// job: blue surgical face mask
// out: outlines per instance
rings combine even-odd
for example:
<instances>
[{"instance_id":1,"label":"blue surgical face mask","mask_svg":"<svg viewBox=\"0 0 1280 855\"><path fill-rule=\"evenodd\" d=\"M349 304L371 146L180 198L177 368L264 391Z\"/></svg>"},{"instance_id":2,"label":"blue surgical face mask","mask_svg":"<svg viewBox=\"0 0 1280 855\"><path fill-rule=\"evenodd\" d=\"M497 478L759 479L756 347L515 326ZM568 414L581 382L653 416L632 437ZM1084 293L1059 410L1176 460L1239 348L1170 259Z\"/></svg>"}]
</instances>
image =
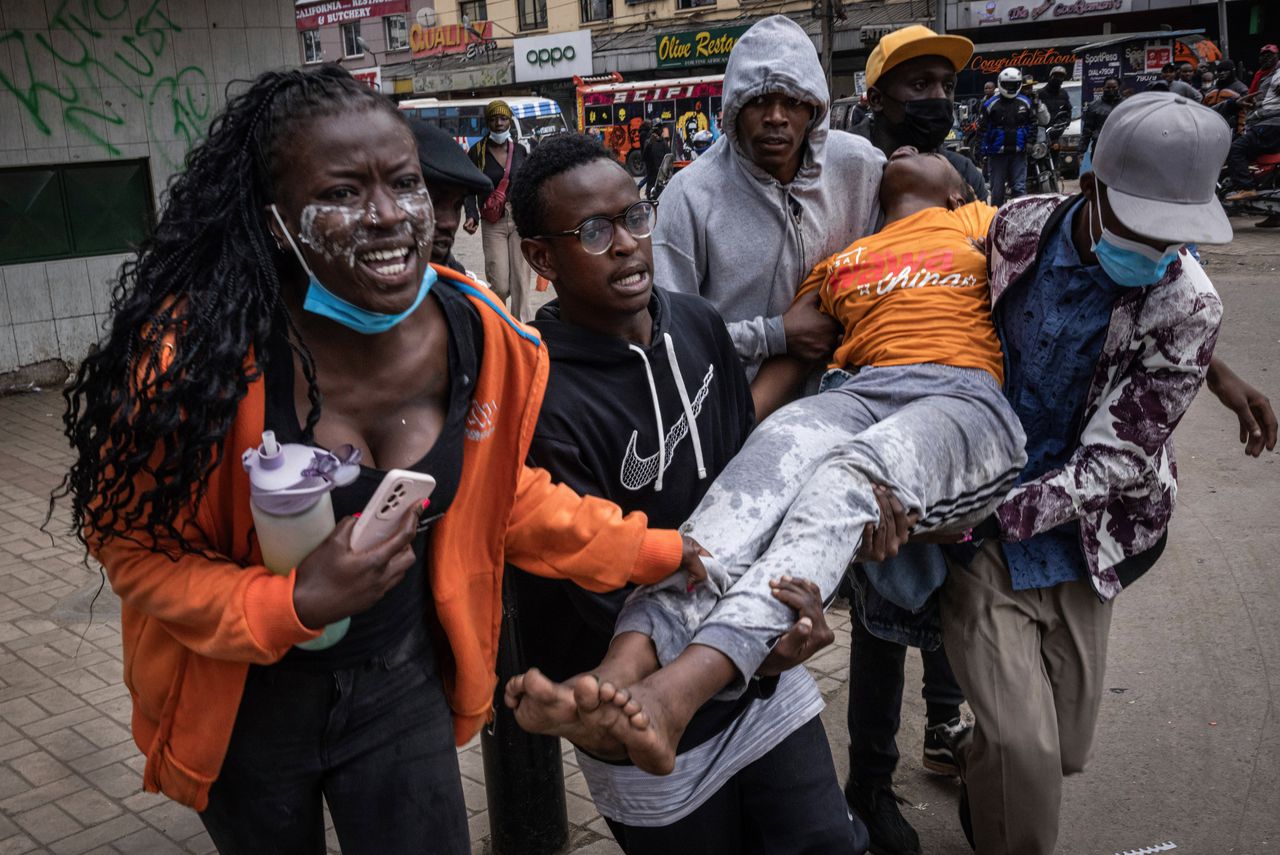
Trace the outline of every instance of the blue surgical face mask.
<instances>
[{"instance_id":1,"label":"blue surgical face mask","mask_svg":"<svg viewBox=\"0 0 1280 855\"><path fill-rule=\"evenodd\" d=\"M1090 234L1092 241L1092 249L1104 271L1116 284L1127 287L1146 287L1159 282L1164 276L1168 268L1178 256L1181 244L1171 245L1162 251L1141 243L1114 234L1102 223L1098 197L1090 203ZM1094 220L1096 216L1099 234L1094 236Z\"/></svg>"},{"instance_id":2,"label":"blue surgical face mask","mask_svg":"<svg viewBox=\"0 0 1280 855\"><path fill-rule=\"evenodd\" d=\"M489 137L495 144L505 144L510 140L511 134L510 129L499 133L491 130L489 132Z\"/></svg>"},{"instance_id":3,"label":"blue surgical face mask","mask_svg":"<svg viewBox=\"0 0 1280 855\"><path fill-rule=\"evenodd\" d=\"M362 334L371 335L384 332L394 327L415 311L426 297L438 277L433 267L428 265L420 284L418 293L412 304L402 312L394 314L385 314L371 311L355 305L336 295L323 286L308 265L274 204L271 209L295 255L309 277L308 286L304 301L304 310L325 317Z\"/></svg>"}]
</instances>

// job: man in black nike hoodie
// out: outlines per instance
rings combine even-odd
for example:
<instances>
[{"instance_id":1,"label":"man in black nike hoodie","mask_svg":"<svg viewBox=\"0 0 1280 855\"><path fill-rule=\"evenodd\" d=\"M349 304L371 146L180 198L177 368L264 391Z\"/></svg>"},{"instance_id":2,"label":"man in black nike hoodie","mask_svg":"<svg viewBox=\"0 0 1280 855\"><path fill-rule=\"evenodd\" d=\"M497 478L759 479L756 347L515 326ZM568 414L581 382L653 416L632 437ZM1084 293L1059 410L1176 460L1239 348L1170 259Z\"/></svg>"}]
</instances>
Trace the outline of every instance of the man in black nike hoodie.
<instances>
[{"instance_id":1,"label":"man in black nike hoodie","mask_svg":"<svg viewBox=\"0 0 1280 855\"><path fill-rule=\"evenodd\" d=\"M610 497L628 511L645 511L652 526L678 526L692 512L716 476L741 446L755 419L745 375L721 316L703 298L652 288L650 235L657 215L652 203L640 200L635 184L600 145L587 137L564 135L543 141L512 185L513 212L525 256L538 273L553 282L561 299L543 309L535 322L553 363L529 460L586 495ZM742 699L704 705L682 737L674 773L655 777L625 762L604 761L617 746L590 744L577 758L597 808L628 855L682 851L735 854L749 841L759 852L865 852L866 831L848 817L820 719L822 697L801 662L831 639L817 593L791 581L774 594L804 615L796 627L779 641L761 679ZM574 739L583 710L569 680L601 662L628 589L595 595L571 584L550 584L518 571L513 573L529 661L539 669L511 680L505 698L524 728Z\"/></svg>"}]
</instances>

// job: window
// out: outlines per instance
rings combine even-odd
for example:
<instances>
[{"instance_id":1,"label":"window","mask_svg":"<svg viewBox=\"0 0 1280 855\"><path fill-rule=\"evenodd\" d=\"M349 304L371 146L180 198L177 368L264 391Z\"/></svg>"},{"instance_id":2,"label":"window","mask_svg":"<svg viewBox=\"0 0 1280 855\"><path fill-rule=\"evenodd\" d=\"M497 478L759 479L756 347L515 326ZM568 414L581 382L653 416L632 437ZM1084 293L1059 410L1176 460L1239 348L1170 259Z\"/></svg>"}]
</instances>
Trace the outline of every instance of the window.
<instances>
[{"instance_id":1,"label":"window","mask_svg":"<svg viewBox=\"0 0 1280 855\"><path fill-rule=\"evenodd\" d=\"M390 15L383 18L386 30L386 50L391 51L403 50L409 48L407 19L405 15Z\"/></svg>"},{"instance_id":2,"label":"window","mask_svg":"<svg viewBox=\"0 0 1280 855\"><path fill-rule=\"evenodd\" d=\"M460 20L464 18L471 23L488 20L486 0L460 0L459 4L459 10Z\"/></svg>"},{"instance_id":3,"label":"window","mask_svg":"<svg viewBox=\"0 0 1280 855\"><path fill-rule=\"evenodd\" d=\"M542 29L547 27L547 9L546 0L518 0L519 18L519 30L527 30Z\"/></svg>"},{"instance_id":4,"label":"window","mask_svg":"<svg viewBox=\"0 0 1280 855\"><path fill-rule=\"evenodd\" d=\"M146 160L85 164L51 165L0 170L0 264L7 264L134 251L150 231L153 220L151 181Z\"/></svg>"},{"instance_id":5,"label":"window","mask_svg":"<svg viewBox=\"0 0 1280 855\"><path fill-rule=\"evenodd\" d=\"M363 56L364 52L361 42L361 31L359 21L341 25L344 54L344 58L354 58Z\"/></svg>"},{"instance_id":6,"label":"window","mask_svg":"<svg viewBox=\"0 0 1280 855\"><path fill-rule=\"evenodd\" d=\"M682 9L689 9L714 6L716 5L717 0L678 0L677 8Z\"/></svg>"},{"instance_id":7,"label":"window","mask_svg":"<svg viewBox=\"0 0 1280 855\"><path fill-rule=\"evenodd\" d=\"M579 0L580 6L581 23L588 23L608 20L613 17L613 5L612 0Z\"/></svg>"},{"instance_id":8,"label":"window","mask_svg":"<svg viewBox=\"0 0 1280 855\"><path fill-rule=\"evenodd\" d=\"M320 63L323 59L323 53L321 45L320 32L317 28L310 30L306 30L301 33L303 44L304 63L310 64L315 63Z\"/></svg>"}]
</instances>

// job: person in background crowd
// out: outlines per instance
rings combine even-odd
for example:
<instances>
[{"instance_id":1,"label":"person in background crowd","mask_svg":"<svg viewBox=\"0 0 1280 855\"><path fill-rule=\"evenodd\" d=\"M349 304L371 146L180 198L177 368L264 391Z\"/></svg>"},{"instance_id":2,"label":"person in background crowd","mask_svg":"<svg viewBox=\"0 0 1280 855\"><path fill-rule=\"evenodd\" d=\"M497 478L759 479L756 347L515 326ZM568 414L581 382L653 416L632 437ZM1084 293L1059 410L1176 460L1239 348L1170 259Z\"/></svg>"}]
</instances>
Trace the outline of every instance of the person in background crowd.
<instances>
[{"instance_id":1,"label":"person in background crowd","mask_svg":"<svg viewBox=\"0 0 1280 855\"><path fill-rule=\"evenodd\" d=\"M460 273L471 276L452 253L456 232L461 222L465 198L470 196L487 193L493 186L489 178L475 166L453 137L437 126L413 117L409 122L417 143L419 159L425 183L435 211L435 226L430 262L446 266Z\"/></svg>"},{"instance_id":2,"label":"person in background crowd","mask_svg":"<svg viewBox=\"0 0 1280 855\"><path fill-rule=\"evenodd\" d=\"M726 67L723 101L725 141L675 175L663 193L661 214L653 237L654 279L658 286L707 298L724 319L750 378L762 360L777 353L793 353L813 361L827 358L839 340L839 324L818 310L816 300L792 306L797 287L818 262L872 229L879 215L877 192L885 157L865 139L828 129L829 93L814 46L802 29L787 17L775 15L753 25L735 44Z\"/></svg>"},{"instance_id":3,"label":"person in background crowd","mask_svg":"<svg viewBox=\"0 0 1280 855\"><path fill-rule=\"evenodd\" d=\"M1248 94L1248 87L1241 81L1237 77L1236 65L1231 59L1223 58L1216 64L1216 84L1219 89L1228 89L1240 96Z\"/></svg>"},{"instance_id":4,"label":"person in background crowd","mask_svg":"<svg viewBox=\"0 0 1280 855\"><path fill-rule=\"evenodd\" d=\"M1036 81L1034 77L1028 75L1023 79L1021 93L1031 101L1035 123L1043 128L1048 125L1051 117L1046 106L1041 101L1035 87Z\"/></svg>"},{"instance_id":5,"label":"person in background crowd","mask_svg":"<svg viewBox=\"0 0 1280 855\"><path fill-rule=\"evenodd\" d=\"M1120 103L1121 99L1119 78L1110 77L1105 80L1100 95L1091 102L1085 111L1082 121L1080 149L1082 153L1082 172L1087 172L1087 159L1091 159L1093 145L1112 110Z\"/></svg>"},{"instance_id":6,"label":"person in background crowd","mask_svg":"<svg viewBox=\"0 0 1280 855\"><path fill-rule=\"evenodd\" d=\"M1058 835L1062 777L1082 771L1092 746L1101 695L1113 598L1153 565L1165 546L1175 484L1170 437L1206 377L1222 313L1221 301L1184 242L1230 242L1233 230L1214 193L1217 175L1231 138L1228 129L1205 108L1168 93L1151 92L1127 100L1113 110L1095 146L1094 172L1081 177L1081 197L1040 196L1013 202L999 213L987 239L994 310L1008 368L1004 389L1026 429L1028 461L1016 487L989 518L973 529L973 542L953 547L952 568L942 588L941 617L947 650L976 718L971 740L958 747L964 780L960 821L981 855L1051 855Z\"/></svg>"},{"instance_id":7,"label":"person in background crowd","mask_svg":"<svg viewBox=\"0 0 1280 855\"><path fill-rule=\"evenodd\" d=\"M1183 80L1180 74L1179 66L1172 62L1164 65L1161 72L1163 81L1167 87L1167 91L1186 97L1199 103L1202 99L1201 93L1193 86Z\"/></svg>"},{"instance_id":8,"label":"person in background crowd","mask_svg":"<svg viewBox=\"0 0 1280 855\"><path fill-rule=\"evenodd\" d=\"M953 775L958 773L948 742L963 731L959 708L964 698L948 663L939 633L923 628L913 617L884 598L869 581L867 568L856 565L849 580L855 614L851 625L850 682L847 716L850 738L850 772L845 789L847 803L866 823L874 851L886 855L919 855L919 836L903 816L891 784L899 759L896 737L900 724L907 645L919 647L924 668L922 693L927 709L922 763L929 770ZM867 63L869 116L850 131L866 137L887 156L904 146L943 155L969 186L977 200L987 199L984 177L970 159L941 146L953 119L956 77L972 55L972 42L962 37L938 34L918 24L887 34L872 51ZM942 560L931 547L906 543L900 555L875 555L881 566L868 568L871 574L893 573L910 561Z\"/></svg>"},{"instance_id":9,"label":"person in background crowd","mask_svg":"<svg viewBox=\"0 0 1280 855\"><path fill-rule=\"evenodd\" d=\"M1272 75L1267 81L1266 88L1254 94L1238 99L1236 103L1242 108L1248 108L1258 102L1256 107L1246 114L1243 131L1232 142L1226 163L1232 183L1236 190L1225 198L1229 201L1247 200L1258 196L1256 186L1249 169L1250 162L1262 155L1280 152L1280 76ZM1280 226L1279 218L1271 216L1258 223L1259 227L1270 228Z\"/></svg>"},{"instance_id":10,"label":"person in background crowd","mask_svg":"<svg viewBox=\"0 0 1280 855\"><path fill-rule=\"evenodd\" d=\"M1069 95L1062 85L1067 80L1068 74L1064 66L1056 66L1051 69L1048 81L1037 94L1049 113L1049 125L1052 130L1049 135L1050 142L1055 142L1059 139L1072 117L1072 103ZM1055 129L1061 125L1062 129Z\"/></svg>"},{"instance_id":11,"label":"person in background crowd","mask_svg":"<svg viewBox=\"0 0 1280 855\"><path fill-rule=\"evenodd\" d=\"M581 136L563 134L547 140L534 152L514 188L513 209L531 265L556 286L559 299L543 308L532 325L542 334L552 366L528 456L573 490L617 502L628 512L643 511L652 526L681 524L741 446L754 425L751 391L723 321L705 299L654 287L649 238L658 209L640 199L631 178L608 151ZM818 587L796 581L774 595L803 616L773 649L772 661L741 700L712 700L699 709L679 746L677 772L660 779L628 763L605 761L624 746L596 742L579 745L578 764L597 808L627 855L856 852L866 848L866 832L846 814L820 713L823 701L813 679L799 663L835 637L825 622ZM541 733L558 713L567 713L555 735L584 742L571 679L594 668L608 650L616 618L633 586L598 592L516 571L511 576L521 612L525 659L537 669L508 681L504 698L523 727ZM631 432L629 446L614 440Z\"/></svg>"},{"instance_id":12,"label":"person in background crowd","mask_svg":"<svg viewBox=\"0 0 1280 855\"><path fill-rule=\"evenodd\" d=\"M1188 61L1183 61L1178 65L1180 79L1189 84L1194 86L1198 85L1199 77L1194 66Z\"/></svg>"},{"instance_id":13,"label":"person in background crowd","mask_svg":"<svg viewBox=\"0 0 1280 855\"><path fill-rule=\"evenodd\" d=\"M994 81L985 81L983 89L983 100L984 102L995 94L996 90L996 85Z\"/></svg>"},{"instance_id":14,"label":"person in background crowd","mask_svg":"<svg viewBox=\"0 0 1280 855\"><path fill-rule=\"evenodd\" d=\"M1213 71L1207 70L1200 74L1200 90L1204 99L1203 103L1208 106L1207 97L1209 93L1215 89L1215 75Z\"/></svg>"},{"instance_id":15,"label":"person in background crowd","mask_svg":"<svg viewBox=\"0 0 1280 855\"><path fill-rule=\"evenodd\" d=\"M474 235L478 225L481 230L487 283L504 302L509 301L511 313L524 323L532 318L530 270L520 250L520 240L510 213L509 185L529 154L523 145L512 137L513 114L508 104L501 100L494 100L485 107L486 134L468 151L472 161L492 182L494 189L483 196L469 196L466 201L467 218L462 227Z\"/></svg>"},{"instance_id":16,"label":"person in background crowd","mask_svg":"<svg viewBox=\"0 0 1280 855\"><path fill-rule=\"evenodd\" d=\"M1031 100L1021 93L1022 75L1018 69L1010 67L1000 72L998 83L1000 91L982 104L979 131L984 153L987 157L990 183L991 202L998 207L1008 198L1014 198L1026 194L1026 178L1027 166L1025 150L1033 139L1036 112Z\"/></svg>"},{"instance_id":17,"label":"person in background crowd","mask_svg":"<svg viewBox=\"0 0 1280 855\"><path fill-rule=\"evenodd\" d=\"M1268 44L1261 49L1259 55L1259 70L1255 72L1246 94L1253 94L1261 90L1265 90L1267 80L1272 78L1277 65L1277 59L1280 54L1280 47L1274 44Z\"/></svg>"},{"instance_id":18,"label":"person in background crowd","mask_svg":"<svg viewBox=\"0 0 1280 855\"><path fill-rule=\"evenodd\" d=\"M654 126L647 140L642 149L642 158L645 168L645 179L641 190L646 190L649 197L654 198L658 177L663 161L671 150L665 138L666 126L659 124Z\"/></svg>"},{"instance_id":19,"label":"person in background crowd","mask_svg":"<svg viewBox=\"0 0 1280 855\"><path fill-rule=\"evenodd\" d=\"M868 117L871 111L869 105L867 94L864 92L859 98L852 110L847 130L851 131Z\"/></svg>"}]
</instances>

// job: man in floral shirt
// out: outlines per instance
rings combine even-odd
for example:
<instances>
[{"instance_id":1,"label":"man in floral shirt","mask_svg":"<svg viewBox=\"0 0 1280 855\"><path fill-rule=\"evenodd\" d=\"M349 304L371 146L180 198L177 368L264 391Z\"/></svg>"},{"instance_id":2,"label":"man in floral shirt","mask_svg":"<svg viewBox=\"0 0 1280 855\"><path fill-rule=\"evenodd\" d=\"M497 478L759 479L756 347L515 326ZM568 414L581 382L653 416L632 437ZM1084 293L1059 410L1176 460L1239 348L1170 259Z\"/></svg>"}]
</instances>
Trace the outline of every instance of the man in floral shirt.
<instances>
[{"instance_id":1,"label":"man in floral shirt","mask_svg":"<svg viewBox=\"0 0 1280 855\"><path fill-rule=\"evenodd\" d=\"M1081 771L1091 747L1101 694L1113 597L1150 567L1163 549L1177 482L1170 436L1205 379L1221 319L1222 305L1203 269L1181 244L1230 242L1232 229L1213 191L1230 143L1230 131L1212 111L1169 93L1143 93L1116 106L1096 145L1092 174L1081 179L1082 197L1038 197L1015 201L1002 208L989 233L990 287L1006 356L1006 393L1026 428L1028 463L1014 491L974 533L977 543L953 549L950 572L941 594L942 636L956 675L975 713L976 729L960 750L968 803L960 808L979 853L1052 853L1057 839L1062 775Z\"/></svg>"}]
</instances>

